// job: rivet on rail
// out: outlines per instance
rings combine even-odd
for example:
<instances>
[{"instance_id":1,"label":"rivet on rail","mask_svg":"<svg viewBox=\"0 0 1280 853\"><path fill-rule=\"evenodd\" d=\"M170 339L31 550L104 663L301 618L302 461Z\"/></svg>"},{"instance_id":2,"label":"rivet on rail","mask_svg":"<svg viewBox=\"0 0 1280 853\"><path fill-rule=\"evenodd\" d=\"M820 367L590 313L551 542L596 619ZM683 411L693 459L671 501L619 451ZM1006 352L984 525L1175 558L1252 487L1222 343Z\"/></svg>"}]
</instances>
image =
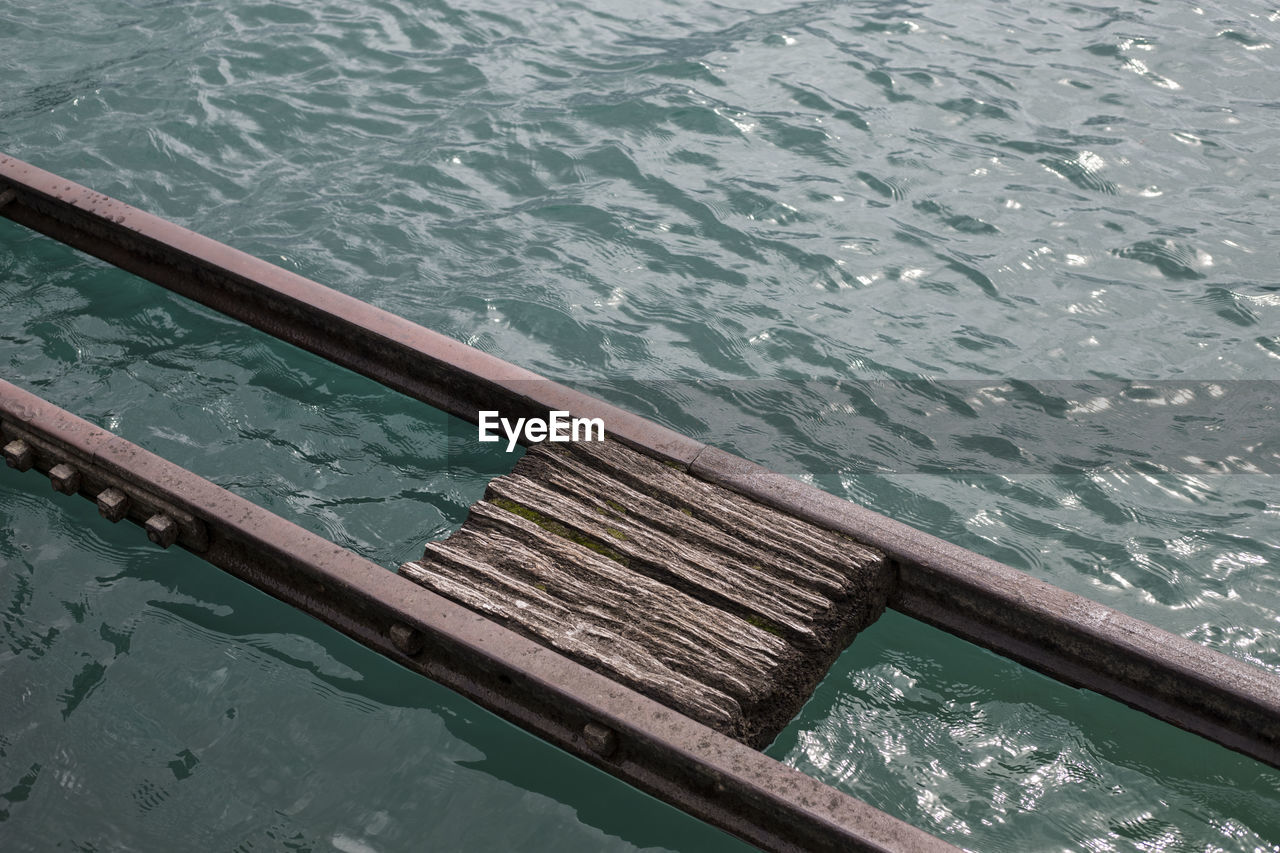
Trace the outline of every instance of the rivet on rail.
<instances>
[{"instance_id":1,"label":"rivet on rail","mask_svg":"<svg viewBox=\"0 0 1280 853\"><path fill-rule=\"evenodd\" d=\"M611 729L596 722L587 722L583 729L583 737L585 742L590 749L601 757L608 758L616 751L618 742L617 734Z\"/></svg>"},{"instance_id":2,"label":"rivet on rail","mask_svg":"<svg viewBox=\"0 0 1280 853\"><path fill-rule=\"evenodd\" d=\"M105 489L99 493L96 499L99 514L113 523L118 522L125 518L128 512L130 501L129 496L119 489L112 487Z\"/></svg>"},{"instance_id":3,"label":"rivet on rail","mask_svg":"<svg viewBox=\"0 0 1280 853\"><path fill-rule=\"evenodd\" d=\"M421 632L401 623L394 623L389 630L389 636L394 646L402 653L412 657L421 652L424 646L424 638Z\"/></svg>"},{"instance_id":4,"label":"rivet on rail","mask_svg":"<svg viewBox=\"0 0 1280 853\"><path fill-rule=\"evenodd\" d=\"M31 446L25 441L18 439L7 443L3 449L3 455L8 466L22 472L29 470L34 465L34 452Z\"/></svg>"},{"instance_id":5,"label":"rivet on rail","mask_svg":"<svg viewBox=\"0 0 1280 853\"><path fill-rule=\"evenodd\" d=\"M149 540L162 548L166 549L176 542L179 534L178 524L168 514L158 513L149 518L144 525Z\"/></svg>"},{"instance_id":6,"label":"rivet on rail","mask_svg":"<svg viewBox=\"0 0 1280 853\"><path fill-rule=\"evenodd\" d=\"M51 468L48 473L53 489L63 494L70 495L76 494L79 490L81 482L81 474L77 469L67 463L59 463Z\"/></svg>"}]
</instances>

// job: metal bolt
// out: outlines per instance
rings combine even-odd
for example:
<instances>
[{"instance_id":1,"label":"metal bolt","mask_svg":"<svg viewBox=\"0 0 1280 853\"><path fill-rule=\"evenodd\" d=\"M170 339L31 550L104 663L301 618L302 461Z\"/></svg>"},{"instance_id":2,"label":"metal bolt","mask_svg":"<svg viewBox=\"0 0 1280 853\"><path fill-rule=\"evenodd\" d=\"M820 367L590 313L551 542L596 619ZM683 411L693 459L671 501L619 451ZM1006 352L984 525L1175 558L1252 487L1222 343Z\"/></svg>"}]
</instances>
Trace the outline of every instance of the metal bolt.
<instances>
[{"instance_id":1,"label":"metal bolt","mask_svg":"<svg viewBox=\"0 0 1280 853\"><path fill-rule=\"evenodd\" d=\"M53 489L63 494L74 495L79 491L81 480L80 473L73 467L65 463L61 463L52 467L48 473Z\"/></svg>"},{"instance_id":2,"label":"metal bolt","mask_svg":"<svg viewBox=\"0 0 1280 853\"><path fill-rule=\"evenodd\" d=\"M390 638L397 649L406 655L413 656L421 652L424 646L424 638L421 632L403 624L397 623L392 625L389 631Z\"/></svg>"},{"instance_id":3,"label":"metal bolt","mask_svg":"<svg viewBox=\"0 0 1280 853\"><path fill-rule=\"evenodd\" d=\"M100 515L113 523L121 521L127 514L130 502L128 496L120 490L115 488L107 488L98 495L96 501Z\"/></svg>"},{"instance_id":4,"label":"metal bolt","mask_svg":"<svg viewBox=\"0 0 1280 853\"><path fill-rule=\"evenodd\" d=\"M607 727L594 722L588 722L583 729L583 737L588 747L602 757L608 758L616 751L618 741L616 733Z\"/></svg>"},{"instance_id":5,"label":"metal bolt","mask_svg":"<svg viewBox=\"0 0 1280 853\"><path fill-rule=\"evenodd\" d=\"M150 517L144 524L144 528L150 541L166 549L176 542L179 532L177 523L166 514L159 513Z\"/></svg>"},{"instance_id":6,"label":"metal bolt","mask_svg":"<svg viewBox=\"0 0 1280 853\"><path fill-rule=\"evenodd\" d=\"M4 446L3 452L7 465L20 471L24 472L30 469L34 463L34 452L31 446L25 441L19 439L10 442Z\"/></svg>"}]
</instances>

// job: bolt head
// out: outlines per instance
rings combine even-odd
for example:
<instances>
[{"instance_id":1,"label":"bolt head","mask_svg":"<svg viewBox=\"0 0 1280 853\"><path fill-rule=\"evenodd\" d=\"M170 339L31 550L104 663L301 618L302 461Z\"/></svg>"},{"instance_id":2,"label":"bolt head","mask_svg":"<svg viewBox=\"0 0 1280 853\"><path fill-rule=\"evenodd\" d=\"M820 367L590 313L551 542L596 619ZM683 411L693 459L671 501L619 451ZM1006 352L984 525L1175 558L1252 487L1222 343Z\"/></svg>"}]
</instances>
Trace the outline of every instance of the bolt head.
<instances>
[{"instance_id":1,"label":"bolt head","mask_svg":"<svg viewBox=\"0 0 1280 853\"><path fill-rule=\"evenodd\" d=\"M127 514L130 502L128 496L120 490L115 488L108 488L98 494L96 501L100 515L113 523L121 521Z\"/></svg>"},{"instance_id":2,"label":"bolt head","mask_svg":"<svg viewBox=\"0 0 1280 853\"><path fill-rule=\"evenodd\" d=\"M602 757L609 758L616 750L618 741L616 733L606 726L593 722L588 722L583 729L583 737L585 742L590 749Z\"/></svg>"},{"instance_id":3,"label":"bolt head","mask_svg":"<svg viewBox=\"0 0 1280 853\"><path fill-rule=\"evenodd\" d=\"M421 652L424 646L424 638L421 632L397 622L390 627L389 634L393 644L398 650L407 655L413 656Z\"/></svg>"},{"instance_id":4,"label":"bolt head","mask_svg":"<svg viewBox=\"0 0 1280 853\"><path fill-rule=\"evenodd\" d=\"M53 489L63 494L74 495L79 491L81 480L80 472L66 463L61 463L52 467L48 473Z\"/></svg>"},{"instance_id":5,"label":"bolt head","mask_svg":"<svg viewBox=\"0 0 1280 853\"><path fill-rule=\"evenodd\" d=\"M3 455L8 466L24 472L30 469L34 463L34 452L31 446L25 441L19 439L7 443L3 449Z\"/></svg>"},{"instance_id":6,"label":"bolt head","mask_svg":"<svg viewBox=\"0 0 1280 853\"><path fill-rule=\"evenodd\" d=\"M176 542L179 531L177 523L169 516L165 514L159 513L150 517L144 524L144 528L150 541L166 549Z\"/></svg>"}]
</instances>

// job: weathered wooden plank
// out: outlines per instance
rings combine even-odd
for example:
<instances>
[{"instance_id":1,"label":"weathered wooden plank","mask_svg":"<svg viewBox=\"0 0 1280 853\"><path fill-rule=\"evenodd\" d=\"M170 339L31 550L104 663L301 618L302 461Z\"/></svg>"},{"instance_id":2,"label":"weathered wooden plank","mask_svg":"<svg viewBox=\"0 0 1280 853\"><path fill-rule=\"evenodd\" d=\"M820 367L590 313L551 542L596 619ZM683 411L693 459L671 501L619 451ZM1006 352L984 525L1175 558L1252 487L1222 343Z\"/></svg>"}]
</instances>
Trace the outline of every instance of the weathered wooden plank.
<instances>
[{"instance_id":1,"label":"weathered wooden plank","mask_svg":"<svg viewBox=\"0 0 1280 853\"><path fill-rule=\"evenodd\" d=\"M758 704L772 691L771 671L793 652L784 641L741 619L724 619L709 606L629 570L624 566L490 503L477 503L464 527L443 543L431 543L428 560L404 566L402 574L505 624L517 623L520 630L575 659L591 661L592 667L722 730L741 736L746 728L741 703Z\"/></svg>"},{"instance_id":2,"label":"weathered wooden plank","mask_svg":"<svg viewBox=\"0 0 1280 853\"><path fill-rule=\"evenodd\" d=\"M516 471L537 480L552 476L558 471L570 472L590 483L588 470L598 471L605 479L597 480L601 492L607 494L609 481L622 482L694 518L706 521L708 527L685 527L682 522L674 527L681 535L696 535L709 529L731 532L732 536L714 538L716 547L733 549L735 541L773 554L776 562L792 565L795 583L829 595L848 590L857 583L848 571L848 562L879 564L881 553L846 536L798 519L734 492L690 476L679 469L633 451L613 441L569 445L545 445L523 457ZM584 489L584 494L594 493L595 489Z\"/></svg>"},{"instance_id":3,"label":"weathered wooden plank","mask_svg":"<svg viewBox=\"0 0 1280 853\"><path fill-rule=\"evenodd\" d=\"M889 584L882 555L843 536L813 527L608 441L569 445L538 445L528 451L509 476L495 478L460 530L444 542L429 543L422 561L404 564L400 573L754 747L766 745L799 709L841 648L882 611Z\"/></svg>"},{"instance_id":4,"label":"weathered wooden plank","mask_svg":"<svg viewBox=\"0 0 1280 853\"><path fill-rule=\"evenodd\" d=\"M486 498L533 509L618 555L630 569L698 597L762 627L768 626L794 642L815 645L814 617L831 610L831 601L807 590L788 586L759 563L729 563L719 554L646 525L651 516L637 517L619 509L594 507L524 477L501 477L491 482ZM609 500L615 505L636 507L635 496L619 483Z\"/></svg>"}]
</instances>

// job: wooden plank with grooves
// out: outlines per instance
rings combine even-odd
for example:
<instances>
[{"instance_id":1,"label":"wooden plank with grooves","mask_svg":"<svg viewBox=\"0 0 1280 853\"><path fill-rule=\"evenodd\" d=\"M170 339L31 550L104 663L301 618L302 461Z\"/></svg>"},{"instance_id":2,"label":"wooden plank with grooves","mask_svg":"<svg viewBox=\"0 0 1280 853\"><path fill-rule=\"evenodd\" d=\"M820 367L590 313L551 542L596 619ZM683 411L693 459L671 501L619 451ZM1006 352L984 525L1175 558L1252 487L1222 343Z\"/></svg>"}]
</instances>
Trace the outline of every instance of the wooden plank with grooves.
<instances>
[{"instance_id":1,"label":"wooden plank with grooves","mask_svg":"<svg viewBox=\"0 0 1280 853\"><path fill-rule=\"evenodd\" d=\"M767 745L799 710L842 649L882 612L892 584L889 569L881 552L702 480L612 441L533 445L510 474L493 480L460 530L445 540L428 544L423 559L402 565L400 574L757 749Z\"/></svg>"}]
</instances>

